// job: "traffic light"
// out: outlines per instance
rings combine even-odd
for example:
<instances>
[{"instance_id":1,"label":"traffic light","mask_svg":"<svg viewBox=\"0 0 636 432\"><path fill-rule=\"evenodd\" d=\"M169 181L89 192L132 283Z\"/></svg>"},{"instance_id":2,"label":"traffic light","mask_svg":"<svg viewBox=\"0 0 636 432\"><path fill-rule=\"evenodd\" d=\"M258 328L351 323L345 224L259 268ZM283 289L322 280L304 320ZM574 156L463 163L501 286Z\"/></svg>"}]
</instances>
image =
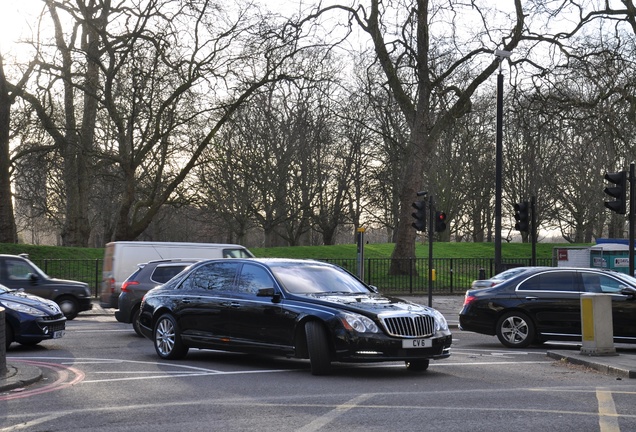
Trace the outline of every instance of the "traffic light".
<instances>
[{"instance_id":1,"label":"traffic light","mask_svg":"<svg viewBox=\"0 0 636 432\"><path fill-rule=\"evenodd\" d=\"M606 173L604 177L607 181L616 185L616 186L605 187L604 192L616 200L604 202L605 207L617 213L622 215L626 214L627 176L627 170L615 173Z\"/></svg>"},{"instance_id":2,"label":"traffic light","mask_svg":"<svg viewBox=\"0 0 636 432\"><path fill-rule=\"evenodd\" d=\"M445 222L447 217L445 213L440 211L436 211L435 220L435 231L438 232L442 232L446 230L446 224Z\"/></svg>"},{"instance_id":3,"label":"traffic light","mask_svg":"<svg viewBox=\"0 0 636 432\"><path fill-rule=\"evenodd\" d=\"M529 232L529 215L530 207L528 201L522 201L524 202L514 203L514 209L515 213L514 215L516 222L515 229L521 232Z\"/></svg>"},{"instance_id":4,"label":"traffic light","mask_svg":"<svg viewBox=\"0 0 636 432\"><path fill-rule=\"evenodd\" d=\"M412 203L412 207L417 210L411 214L415 218L415 222L411 225L419 231L426 232L426 201L418 201Z\"/></svg>"}]
</instances>

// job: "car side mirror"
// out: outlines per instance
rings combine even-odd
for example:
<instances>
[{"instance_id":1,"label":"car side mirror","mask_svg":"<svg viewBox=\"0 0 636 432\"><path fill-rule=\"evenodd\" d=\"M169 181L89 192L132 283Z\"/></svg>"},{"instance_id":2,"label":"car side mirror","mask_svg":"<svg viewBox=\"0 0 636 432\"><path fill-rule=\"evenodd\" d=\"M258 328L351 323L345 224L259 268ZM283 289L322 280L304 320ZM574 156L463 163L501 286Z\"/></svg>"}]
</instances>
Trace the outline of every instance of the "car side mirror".
<instances>
[{"instance_id":1,"label":"car side mirror","mask_svg":"<svg viewBox=\"0 0 636 432\"><path fill-rule=\"evenodd\" d=\"M257 291L257 297L270 297L272 298L272 302L276 303L280 302L281 298L281 296L279 292L278 294L274 288L262 288Z\"/></svg>"},{"instance_id":2,"label":"car side mirror","mask_svg":"<svg viewBox=\"0 0 636 432\"><path fill-rule=\"evenodd\" d=\"M39 279L39 277L34 273L29 273L28 275L28 279L30 280L32 284L36 284Z\"/></svg>"},{"instance_id":3,"label":"car side mirror","mask_svg":"<svg viewBox=\"0 0 636 432\"><path fill-rule=\"evenodd\" d=\"M379 293L379 289L376 286L370 285L368 286L371 291L376 294Z\"/></svg>"},{"instance_id":4,"label":"car side mirror","mask_svg":"<svg viewBox=\"0 0 636 432\"><path fill-rule=\"evenodd\" d=\"M636 289L631 287L626 286L622 286L621 289L620 293L629 297L632 299L635 299L636 297Z\"/></svg>"}]
</instances>

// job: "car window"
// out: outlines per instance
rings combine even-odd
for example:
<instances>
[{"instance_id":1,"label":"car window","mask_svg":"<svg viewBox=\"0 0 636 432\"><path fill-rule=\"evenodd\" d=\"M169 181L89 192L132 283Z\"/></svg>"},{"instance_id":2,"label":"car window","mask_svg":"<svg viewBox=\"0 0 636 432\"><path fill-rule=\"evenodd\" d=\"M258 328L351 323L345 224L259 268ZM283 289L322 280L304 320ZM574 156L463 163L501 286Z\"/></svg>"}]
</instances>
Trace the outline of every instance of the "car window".
<instances>
[{"instance_id":1,"label":"car window","mask_svg":"<svg viewBox=\"0 0 636 432\"><path fill-rule=\"evenodd\" d=\"M239 263L225 262L214 262L202 266L193 271L183 282L180 287L186 289L228 291L232 291L237 272L240 265Z\"/></svg>"},{"instance_id":2,"label":"car window","mask_svg":"<svg viewBox=\"0 0 636 432\"><path fill-rule=\"evenodd\" d=\"M34 273L34 269L24 261L18 260L7 259L5 262L7 274L7 278L10 280L25 280L29 279L30 275Z\"/></svg>"},{"instance_id":3,"label":"car window","mask_svg":"<svg viewBox=\"0 0 636 432\"><path fill-rule=\"evenodd\" d=\"M259 289L270 288L274 288L274 281L268 272L262 267L250 264L245 264L242 268L238 284L238 292L256 294Z\"/></svg>"},{"instance_id":4,"label":"car window","mask_svg":"<svg viewBox=\"0 0 636 432\"><path fill-rule=\"evenodd\" d=\"M600 275L600 293L620 293L622 289L626 284L619 280L613 278L606 275Z\"/></svg>"},{"instance_id":5,"label":"car window","mask_svg":"<svg viewBox=\"0 0 636 432\"><path fill-rule=\"evenodd\" d=\"M154 269L150 278L154 282L161 283L165 283L171 279L185 269L188 265L182 265L159 266Z\"/></svg>"},{"instance_id":6,"label":"car window","mask_svg":"<svg viewBox=\"0 0 636 432\"><path fill-rule=\"evenodd\" d=\"M558 272L551 272L538 274L531 277L522 283L518 288L519 291L559 291L578 292L579 289L575 272L567 271L562 271Z\"/></svg>"}]
</instances>

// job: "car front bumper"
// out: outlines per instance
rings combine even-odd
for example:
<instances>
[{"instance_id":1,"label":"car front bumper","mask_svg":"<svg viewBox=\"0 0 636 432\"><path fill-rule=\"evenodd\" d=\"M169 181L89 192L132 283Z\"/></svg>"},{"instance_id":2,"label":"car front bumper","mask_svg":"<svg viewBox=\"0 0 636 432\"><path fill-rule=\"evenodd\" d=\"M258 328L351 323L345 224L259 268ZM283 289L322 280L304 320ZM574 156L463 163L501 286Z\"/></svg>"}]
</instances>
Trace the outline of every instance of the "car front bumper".
<instances>
[{"instance_id":1,"label":"car front bumper","mask_svg":"<svg viewBox=\"0 0 636 432\"><path fill-rule=\"evenodd\" d=\"M14 330L14 337L17 342L40 341L38 340L58 338L64 334L65 328L66 318L62 316L50 319L42 318L34 318L30 316L22 316L12 322L12 327Z\"/></svg>"},{"instance_id":2,"label":"car front bumper","mask_svg":"<svg viewBox=\"0 0 636 432\"><path fill-rule=\"evenodd\" d=\"M452 335L448 334L437 337L423 338L430 340L430 346L419 348L405 348L403 344L404 339L388 337L382 334L353 337L343 331L336 339L335 354L334 361L347 362L372 362L395 361L405 361L421 359L440 359L447 358L451 355ZM411 340L406 339L409 343Z\"/></svg>"}]
</instances>

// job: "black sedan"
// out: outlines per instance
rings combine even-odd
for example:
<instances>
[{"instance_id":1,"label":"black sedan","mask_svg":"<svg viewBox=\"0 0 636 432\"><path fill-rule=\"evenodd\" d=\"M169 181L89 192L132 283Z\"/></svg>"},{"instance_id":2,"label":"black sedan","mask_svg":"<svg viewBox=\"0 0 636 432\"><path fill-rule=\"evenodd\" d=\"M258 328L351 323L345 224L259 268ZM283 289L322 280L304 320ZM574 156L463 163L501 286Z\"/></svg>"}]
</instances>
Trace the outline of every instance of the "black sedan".
<instances>
[{"instance_id":1,"label":"black sedan","mask_svg":"<svg viewBox=\"0 0 636 432\"><path fill-rule=\"evenodd\" d=\"M66 319L58 306L55 302L17 290L12 290L0 284L0 307L5 308L6 349L10 346L13 341L24 345L35 345L46 339L56 339L64 336Z\"/></svg>"},{"instance_id":2,"label":"black sedan","mask_svg":"<svg viewBox=\"0 0 636 432\"><path fill-rule=\"evenodd\" d=\"M541 343L549 340L566 341L582 341L581 326L580 295L586 293L603 293L611 295L614 336L615 342L626 343L636 343L636 279L624 273L588 268L571 268L525 267L511 277L491 287L467 291L463 307L459 316L460 329L488 335L496 335L501 343L507 347L522 348L534 343Z\"/></svg>"},{"instance_id":3,"label":"black sedan","mask_svg":"<svg viewBox=\"0 0 636 432\"><path fill-rule=\"evenodd\" d=\"M321 375L329 372L332 361L355 362L405 361L408 370L427 370L430 359L449 358L452 337L445 319L439 312L431 308L394 298L384 297L340 267L318 261L271 259L203 260L164 285L148 292L142 302L139 322L142 334L153 341L157 355L165 359L183 358L190 348L210 349L309 358L312 374Z\"/></svg>"}]
</instances>

